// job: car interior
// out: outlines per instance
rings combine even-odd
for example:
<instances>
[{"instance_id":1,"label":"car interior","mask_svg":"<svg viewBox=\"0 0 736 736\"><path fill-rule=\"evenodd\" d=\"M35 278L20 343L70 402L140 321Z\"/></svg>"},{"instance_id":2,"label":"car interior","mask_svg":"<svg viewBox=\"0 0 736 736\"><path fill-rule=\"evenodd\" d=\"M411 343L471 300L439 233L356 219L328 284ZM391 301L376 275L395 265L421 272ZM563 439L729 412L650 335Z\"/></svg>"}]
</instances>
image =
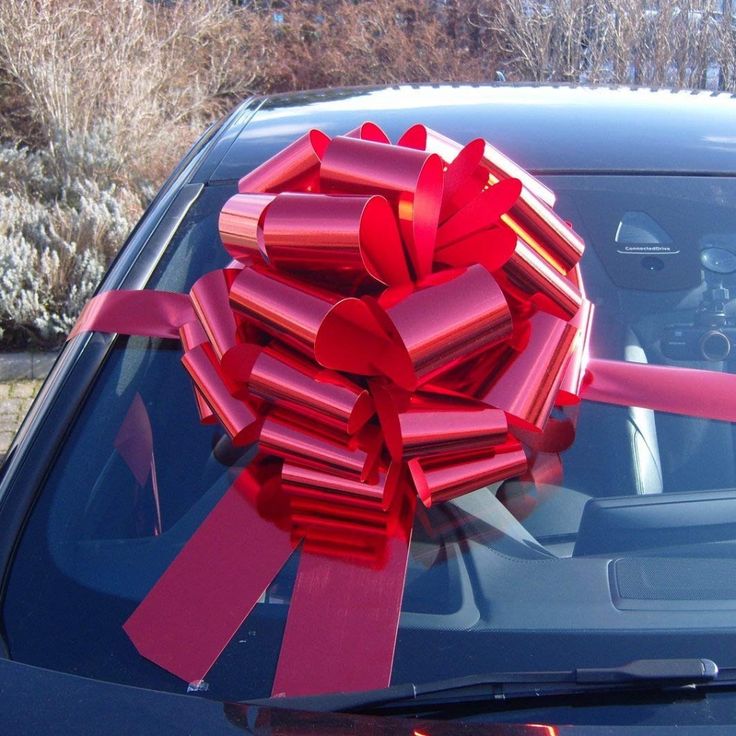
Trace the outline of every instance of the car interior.
<instances>
[{"instance_id":1,"label":"car interior","mask_svg":"<svg viewBox=\"0 0 736 736\"><path fill-rule=\"evenodd\" d=\"M477 550L476 568L486 570L494 629L682 628L695 624L727 628L736 602L732 584L736 535L736 490L734 482L734 431L730 423L664 413L638 407L619 407L583 401L579 410L575 443L561 455L564 477L560 486L509 480L498 489L482 489L477 495L494 494L520 523L528 536L506 531L504 543L517 542L515 555L494 541ZM590 353L600 358L732 372L731 333L736 306L736 219L733 209L723 205L723 182L686 182L675 177L596 177L550 177L549 185L559 194L558 208L579 228L589 245L582 265L588 294L597 305ZM474 495L454 502L459 507L472 503L491 525L500 511ZM544 607L533 605L542 597Z\"/></svg>"}]
</instances>

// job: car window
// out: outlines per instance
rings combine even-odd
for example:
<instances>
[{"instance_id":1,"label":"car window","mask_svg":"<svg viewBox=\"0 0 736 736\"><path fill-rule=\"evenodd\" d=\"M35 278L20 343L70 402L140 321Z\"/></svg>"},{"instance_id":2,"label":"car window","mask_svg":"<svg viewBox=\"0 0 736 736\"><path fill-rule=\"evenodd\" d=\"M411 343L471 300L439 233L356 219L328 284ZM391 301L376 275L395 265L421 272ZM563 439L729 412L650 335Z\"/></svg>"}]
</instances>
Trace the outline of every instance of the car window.
<instances>
[{"instance_id":1,"label":"car window","mask_svg":"<svg viewBox=\"0 0 736 736\"><path fill-rule=\"evenodd\" d=\"M611 664L642 657L695 656L736 664L736 635L729 634L736 609L736 441L732 424L585 402L579 410L577 440L562 456L563 477L548 483L509 481L417 513L393 674L394 682L430 680L491 670L548 669ZM108 680L180 692L188 686L139 655L121 626L254 453L235 449L219 427L199 424L189 379L180 364L180 347L175 341L120 337L114 347L48 475L20 541L3 604L3 621L11 656L19 661ZM558 195L557 209L589 243L582 264L588 294L597 307L592 350L599 357L734 372L736 354L723 346L736 340L736 267L731 271L727 254L736 252L736 180L722 177L566 175L545 179ZM207 677L207 697L236 700L269 695L298 561L298 551L266 592ZM217 235L217 216L234 185L207 186L182 223L149 287L185 292L200 275L229 262ZM717 331L722 337L710 347L706 337Z\"/></svg>"}]
</instances>

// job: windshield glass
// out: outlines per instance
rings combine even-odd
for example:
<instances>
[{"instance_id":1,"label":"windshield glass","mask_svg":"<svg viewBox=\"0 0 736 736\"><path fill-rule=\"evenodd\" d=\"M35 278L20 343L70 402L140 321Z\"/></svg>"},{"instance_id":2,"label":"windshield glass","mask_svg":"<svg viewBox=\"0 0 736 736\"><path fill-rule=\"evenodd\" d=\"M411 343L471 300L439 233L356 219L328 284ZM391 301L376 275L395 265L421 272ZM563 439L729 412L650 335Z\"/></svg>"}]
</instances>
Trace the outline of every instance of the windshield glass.
<instances>
[{"instance_id":1,"label":"windshield glass","mask_svg":"<svg viewBox=\"0 0 736 736\"><path fill-rule=\"evenodd\" d=\"M730 423L657 413L647 409L583 402L579 411L576 442L562 456L563 475L543 484L511 480L416 513L392 682L425 681L491 671L611 666L637 658L708 657L725 666L736 663L736 436ZM138 686L183 692L187 685L139 655L121 627L254 453L234 449L219 426L200 424L177 341L120 337L116 343L49 474L20 542L4 601L3 620L11 656L23 662ZM582 264L588 296L596 305L592 352L596 357L734 372L736 357L736 183L735 179L712 177L568 175L544 178L558 196L557 212L573 223L588 245ZM207 676L205 696L227 701L270 696L299 556L298 550L267 590ZM216 234L218 210L235 189L232 184L207 186L183 222L150 286L160 290L187 291L200 275L229 262ZM122 448L126 429L146 439L144 467L131 467Z\"/></svg>"}]
</instances>

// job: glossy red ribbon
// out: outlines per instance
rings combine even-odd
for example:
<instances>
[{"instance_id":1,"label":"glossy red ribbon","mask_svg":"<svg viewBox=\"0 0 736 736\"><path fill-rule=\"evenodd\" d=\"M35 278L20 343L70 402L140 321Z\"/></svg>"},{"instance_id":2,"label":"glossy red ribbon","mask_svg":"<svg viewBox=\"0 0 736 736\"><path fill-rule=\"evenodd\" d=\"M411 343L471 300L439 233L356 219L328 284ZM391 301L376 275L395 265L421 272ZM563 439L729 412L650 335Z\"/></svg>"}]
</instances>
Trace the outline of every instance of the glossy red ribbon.
<instances>
[{"instance_id":1,"label":"glossy red ribbon","mask_svg":"<svg viewBox=\"0 0 736 736\"><path fill-rule=\"evenodd\" d=\"M556 473L551 459L575 437L572 421L549 419L552 408L574 405L584 391L588 398L702 415L703 408L686 389L675 402L667 392L641 402L652 367L586 361L593 308L584 296L578 265L584 243L551 209L555 198L547 188L480 138L464 146L422 126L413 126L394 146L376 125L367 124L333 141L318 131L309 132L245 177L219 215L221 241L238 266L203 275L187 296L152 292L112 292L91 300L73 334L91 329L182 339L184 367L191 377L202 422L219 421L236 446L259 441L260 457L244 471L124 626L141 654L189 681L202 678L298 544L303 552L273 690L292 695L386 686L389 682L416 497L427 506L515 476ZM663 367L658 375L674 393L682 389L684 375ZM733 400L705 409L721 418L736 418Z\"/></svg>"}]
</instances>

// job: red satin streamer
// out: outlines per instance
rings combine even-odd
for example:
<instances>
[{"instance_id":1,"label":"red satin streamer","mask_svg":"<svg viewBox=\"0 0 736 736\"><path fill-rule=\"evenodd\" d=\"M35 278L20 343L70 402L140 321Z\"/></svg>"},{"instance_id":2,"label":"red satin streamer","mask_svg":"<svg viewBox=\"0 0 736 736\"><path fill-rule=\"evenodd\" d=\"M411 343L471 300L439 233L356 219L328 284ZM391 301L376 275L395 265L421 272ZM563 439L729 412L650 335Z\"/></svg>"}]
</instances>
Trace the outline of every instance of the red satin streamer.
<instances>
[{"instance_id":1,"label":"red satin streamer","mask_svg":"<svg viewBox=\"0 0 736 736\"><path fill-rule=\"evenodd\" d=\"M194 319L194 310L188 297L184 294L142 290L144 291L115 291L102 293L92 298L84 308L68 339L72 338L81 333L92 330L96 331L154 337L179 339L179 327Z\"/></svg>"},{"instance_id":2,"label":"red satin streamer","mask_svg":"<svg viewBox=\"0 0 736 736\"><path fill-rule=\"evenodd\" d=\"M625 406L637 406L654 410L703 418L736 422L736 375L703 370L596 359L588 361L586 380L583 385L582 396L586 400Z\"/></svg>"},{"instance_id":3,"label":"red satin streamer","mask_svg":"<svg viewBox=\"0 0 736 736\"><path fill-rule=\"evenodd\" d=\"M246 470L237 482L232 485L124 625L124 629L133 640L140 653L191 684L203 680L212 665L292 553L294 547L288 531L283 531L261 515L248 497L248 486L255 482Z\"/></svg>"},{"instance_id":4,"label":"red satin streamer","mask_svg":"<svg viewBox=\"0 0 736 736\"><path fill-rule=\"evenodd\" d=\"M587 362L586 376L579 391L579 399L622 406L636 406L664 412L723 421L736 422L736 376L715 371L590 358ZM111 332L128 335L177 338L179 326L192 317L191 306L180 293L144 291L107 291L94 297L83 311L67 339L88 332ZM151 309L154 304L161 308Z\"/></svg>"},{"instance_id":5,"label":"red satin streamer","mask_svg":"<svg viewBox=\"0 0 736 736\"><path fill-rule=\"evenodd\" d=\"M554 194L481 138L462 145L422 126L413 126L394 146L378 127L368 122L341 138L310 131L244 178L220 214L222 245L235 260L229 268L203 275L187 295L145 291L104 293L91 300L71 335L93 330L169 338L180 337L201 421L221 423L236 446L258 441L261 454L235 482L124 626L140 653L187 681L201 680L298 544L302 554L274 685L275 694L297 695L385 686L389 684L415 504L431 505L515 476L530 480L559 476L559 453L573 442L575 405L580 398L730 420L736 419L736 377L710 372L586 359L593 313L578 270L584 243L553 211ZM550 418L553 406L565 407L565 419Z\"/></svg>"},{"instance_id":6,"label":"red satin streamer","mask_svg":"<svg viewBox=\"0 0 736 736\"><path fill-rule=\"evenodd\" d=\"M396 614L388 622L386 612L400 612L411 534L395 536L389 541L386 564L378 571L356 563L347 555L341 559L305 552L300 564L288 616L281 652L272 690L274 695L298 696L331 691L337 686L344 691L356 691L389 686L399 618ZM304 677L304 662L322 662L322 666L313 668L310 679ZM411 498L406 518L412 519L414 502ZM325 651L339 652L341 656L325 658ZM320 607L313 605L316 596L320 601Z\"/></svg>"}]
</instances>

